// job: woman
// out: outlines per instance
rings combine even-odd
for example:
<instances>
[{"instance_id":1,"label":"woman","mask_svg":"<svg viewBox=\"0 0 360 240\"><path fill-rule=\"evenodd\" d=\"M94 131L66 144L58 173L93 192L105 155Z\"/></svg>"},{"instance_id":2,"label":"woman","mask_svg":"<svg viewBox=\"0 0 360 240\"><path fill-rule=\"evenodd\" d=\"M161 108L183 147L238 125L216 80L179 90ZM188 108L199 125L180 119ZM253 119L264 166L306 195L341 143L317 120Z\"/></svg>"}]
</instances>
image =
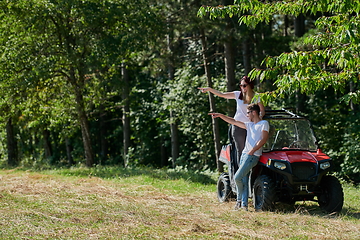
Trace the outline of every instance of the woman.
<instances>
[{"instance_id":1,"label":"woman","mask_svg":"<svg viewBox=\"0 0 360 240\"><path fill-rule=\"evenodd\" d=\"M238 121L245 122L251 122L247 116L247 106L252 103L258 104L260 108L260 117L261 119L265 112L264 105L260 101L260 97L253 97L256 95L254 91L254 82L250 80L249 76L244 76L240 82L240 91L227 92L223 93L219 91L209 87L203 88L199 88L203 93L210 92L220 97L227 99L235 99L237 103L236 113L235 114L234 119ZM237 164L239 164L241 155L245 145L246 136L247 134L246 129L243 129L237 126L233 125L232 128L232 137L234 140L237 153Z\"/></svg>"}]
</instances>

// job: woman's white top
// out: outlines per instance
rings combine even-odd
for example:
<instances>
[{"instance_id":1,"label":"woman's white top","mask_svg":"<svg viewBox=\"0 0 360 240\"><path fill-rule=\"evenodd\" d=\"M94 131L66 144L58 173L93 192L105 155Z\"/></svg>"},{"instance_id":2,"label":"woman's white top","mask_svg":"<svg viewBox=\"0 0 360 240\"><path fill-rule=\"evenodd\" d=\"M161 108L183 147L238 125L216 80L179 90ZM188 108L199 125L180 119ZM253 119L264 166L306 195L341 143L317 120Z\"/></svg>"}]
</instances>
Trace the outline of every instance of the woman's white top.
<instances>
[{"instance_id":1,"label":"woman's white top","mask_svg":"<svg viewBox=\"0 0 360 240\"><path fill-rule=\"evenodd\" d=\"M238 91L234 91L235 99L237 103L236 112L234 116L234 119L238 121L245 122L249 122L249 120L247 116L247 108L248 104L245 104L243 100L239 99L240 93L242 92ZM250 103L259 103L260 101L260 97L255 98L254 96L254 100Z\"/></svg>"}]
</instances>

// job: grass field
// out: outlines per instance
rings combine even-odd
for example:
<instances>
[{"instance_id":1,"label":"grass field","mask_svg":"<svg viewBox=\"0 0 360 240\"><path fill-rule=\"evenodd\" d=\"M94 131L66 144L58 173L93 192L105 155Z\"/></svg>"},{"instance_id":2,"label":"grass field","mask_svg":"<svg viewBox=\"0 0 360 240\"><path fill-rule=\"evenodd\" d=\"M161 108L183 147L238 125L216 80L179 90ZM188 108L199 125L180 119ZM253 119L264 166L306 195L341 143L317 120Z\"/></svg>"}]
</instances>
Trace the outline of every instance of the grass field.
<instances>
[{"instance_id":1,"label":"grass field","mask_svg":"<svg viewBox=\"0 0 360 240\"><path fill-rule=\"evenodd\" d=\"M360 239L360 189L344 184L345 200L343 211L337 215L329 215L322 213L316 203L297 202L295 206L279 205L275 212L255 212L251 206L248 212L233 210L234 202L219 203L216 198L216 176L208 174L198 174L179 171L146 169L126 170L118 168L103 168L97 169L78 168L37 172L17 170L0 170L0 239Z\"/></svg>"}]
</instances>

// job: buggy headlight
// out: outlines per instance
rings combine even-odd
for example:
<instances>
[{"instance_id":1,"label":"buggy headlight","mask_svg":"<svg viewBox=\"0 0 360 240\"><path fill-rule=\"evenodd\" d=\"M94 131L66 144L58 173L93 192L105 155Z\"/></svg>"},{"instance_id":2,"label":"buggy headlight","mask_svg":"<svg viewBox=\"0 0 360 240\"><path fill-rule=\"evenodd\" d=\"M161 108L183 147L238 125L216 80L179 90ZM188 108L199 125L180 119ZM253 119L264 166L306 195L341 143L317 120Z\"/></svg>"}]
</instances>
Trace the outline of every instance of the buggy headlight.
<instances>
[{"instance_id":1,"label":"buggy headlight","mask_svg":"<svg viewBox=\"0 0 360 240\"><path fill-rule=\"evenodd\" d=\"M320 169L324 170L330 167L330 162L325 162L320 164Z\"/></svg>"},{"instance_id":2,"label":"buggy headlight","mask_svg":"<svg viewBox=\"0 0 360 240\"><path fill-rule=\"evenodd\" d=\"M286 164L285 164L281 162L274 162L274 167L279 169L282 170L286 169Z\"/></svg>"}]
</instances>

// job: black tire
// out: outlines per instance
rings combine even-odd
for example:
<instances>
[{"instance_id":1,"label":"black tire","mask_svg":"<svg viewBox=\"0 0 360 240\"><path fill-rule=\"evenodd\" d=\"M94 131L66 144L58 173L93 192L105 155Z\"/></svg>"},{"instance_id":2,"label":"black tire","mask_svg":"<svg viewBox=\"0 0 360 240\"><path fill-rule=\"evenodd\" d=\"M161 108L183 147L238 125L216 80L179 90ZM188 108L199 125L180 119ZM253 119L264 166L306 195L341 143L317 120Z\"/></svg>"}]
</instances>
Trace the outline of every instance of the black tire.
<instances>
[{"instance_id":1,"label":"black tire","mask_svg":"<svg viewBox=\"0 0 360 240\"><path fill-rule=\"evenodd\" d=\"M265 175L261 175L255 180L253 190L253 200L254 208L257 210L261 210L265 211L272 210L274 207L276 193L275 189L275 185L273 181L269 176Z\"/></svg>"},{"instance_id":2,"label":"black tire","mask_svg":"<svg viewBox=\"0 0 360 240\"><path fill-rule=\"evenodd\" d=\"M225 202L229 200L232 196L232 192L230 182L228 173L223 173L219 176L217 184L217 195L219 202Z\"/></svg>"},{"instance_id":3,"label":"black tire","mask_svg":"<svg viewBox=\"0 0 360 240\"><path fill-rule=\"evenodd\" d=\"M323 193L318 196L318 202L321 209L326 212L331 213L335 212L339 212L341 211L343 206L344 198L343 190L341 184L337 178L333 176L324 176L322 179L320 184L322 192Z\"/></svg>"}]
</instances>

